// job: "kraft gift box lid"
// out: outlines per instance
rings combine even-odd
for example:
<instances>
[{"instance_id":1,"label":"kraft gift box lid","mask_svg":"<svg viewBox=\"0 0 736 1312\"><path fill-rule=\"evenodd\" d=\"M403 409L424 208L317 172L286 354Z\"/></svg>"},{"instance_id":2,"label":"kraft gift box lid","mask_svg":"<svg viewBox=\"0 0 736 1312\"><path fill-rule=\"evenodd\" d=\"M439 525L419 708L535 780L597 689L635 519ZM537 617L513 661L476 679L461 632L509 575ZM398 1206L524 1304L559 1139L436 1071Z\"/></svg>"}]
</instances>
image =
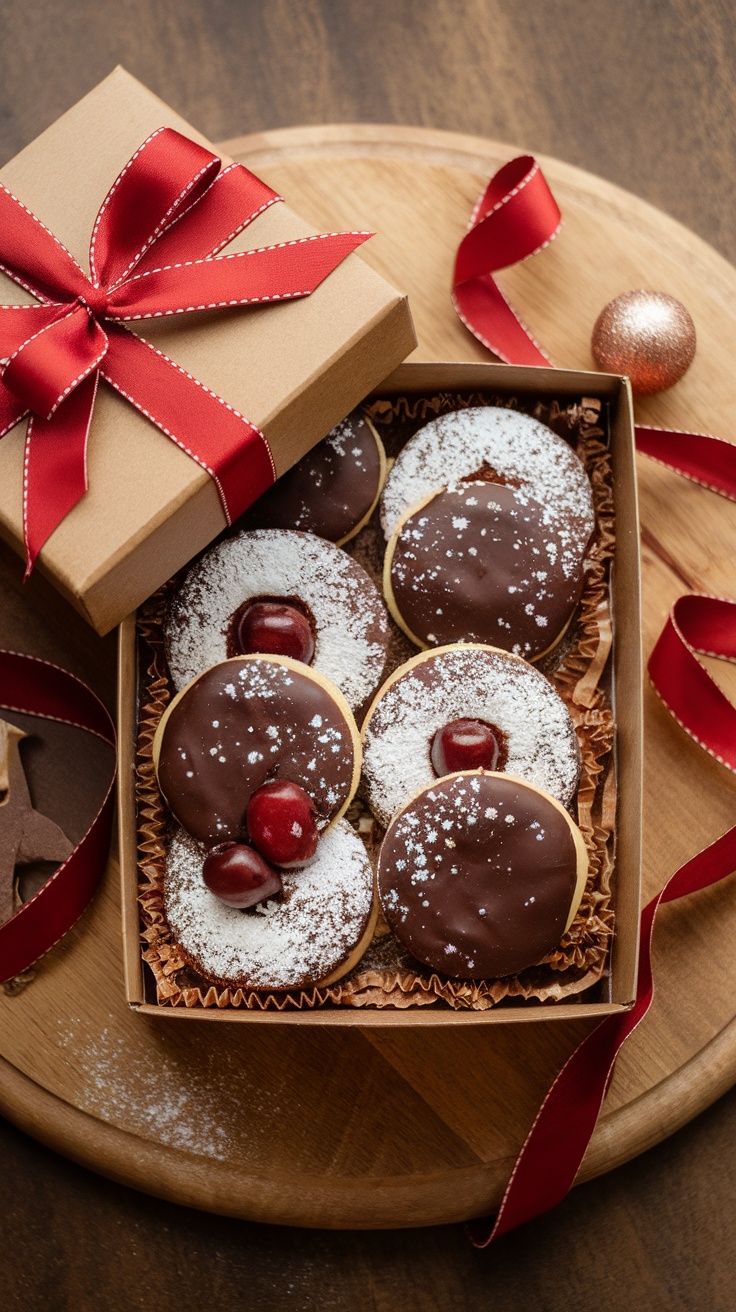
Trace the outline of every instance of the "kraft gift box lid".
<instances>
[{"instance_id":1,"label":"kraft gift box lid","mask_svg":"<svg viewBox=\"0 0 736 1312\"><path fill-rule=\"evenodd\" d=\"M416 342L406 299L354 252L309 297L270 305L146 320L136 327L142 336L265 432L279 475L291 466L409 354ZM226 522L214 481L200 466L108 385L101 381L92 418L88 448L88 491L42 547L37 565L100 634L107 632L220 532ZM113 73L0 170L0 179L67 247L87 272L90 233L99 207L116 176L145 139L160 126L171 127L207 147L206 139L121 68ZM26 420L0 440L0 535L23 555L23 472ZM283 202L266 208L225 250L230 253L312 235L317 231ZM0 304L34 304L34 298L0 273Z\"/></svg>"}]
</instances>

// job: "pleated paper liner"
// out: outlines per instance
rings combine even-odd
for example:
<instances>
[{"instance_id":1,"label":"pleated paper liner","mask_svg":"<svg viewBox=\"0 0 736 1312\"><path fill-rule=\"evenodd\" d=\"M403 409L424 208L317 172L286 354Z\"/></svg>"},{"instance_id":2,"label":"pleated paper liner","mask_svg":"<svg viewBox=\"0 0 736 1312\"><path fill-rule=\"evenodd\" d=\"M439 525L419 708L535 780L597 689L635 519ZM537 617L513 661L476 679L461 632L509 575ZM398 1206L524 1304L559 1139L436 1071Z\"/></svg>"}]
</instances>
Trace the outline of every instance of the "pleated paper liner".
<instances>
[{"instance_id":1,"label":"pleated paper liner","mask_svg":"<svg viewBox=\"0 0 736 1312\"><path fill-rule=\"evenodd\" d=\"M540 964L512 977L493 980L456 980L432 971L411 957L383 924L361 961L348 976L331 986L279 993L262 993L205 980L175 941L165 915L163 886L167 845L174 827L158 789L152 759L152 744L158 723L173 693L163 648L163 623L173 582L156 592L138 615L140 678L136 780L142 954L154 977L156 1003L166 1007L281 1010L342 1006L411 1008L437 1004L457 1010L486 1010L499 1004L522 1005L524 1000L553 1003L581 994L599 983L606 974L615 916L612 882L615 851L616 786L609 658L611 647L610 568L615 543L610 452L600 439L578 437L577 450L592 483L598 529L586 563L585 584L577 615L559 646L539 664L565 700L576 728L582 760L576 815L588 851L589 871L585 892L574 921L558 946ZM436 415L474 405L499 405L538 414L533 399L501 397L483 393L382 398L366 408L392 457L418 428ZM372 575L380 588L384 544L377 515L346 548ZM359 796L347 814L375 858L383 833ZM392 622L392 643L385 678L416 650Z\"/></svg>"}]
</instances>

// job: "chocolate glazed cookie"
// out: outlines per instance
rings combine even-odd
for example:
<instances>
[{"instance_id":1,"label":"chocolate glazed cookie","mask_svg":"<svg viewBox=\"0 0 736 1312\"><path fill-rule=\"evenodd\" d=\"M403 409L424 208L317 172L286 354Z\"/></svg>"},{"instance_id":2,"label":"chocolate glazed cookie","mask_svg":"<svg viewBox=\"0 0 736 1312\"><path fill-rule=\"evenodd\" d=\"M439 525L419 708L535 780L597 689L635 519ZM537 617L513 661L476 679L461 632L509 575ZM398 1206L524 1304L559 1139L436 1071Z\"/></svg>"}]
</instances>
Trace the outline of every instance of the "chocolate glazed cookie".
<instances>
[{"instance_id":1,"label":"chocolate glazed cookie","mask_svg":"<svg viewBox=\"0 0 736 1312\"><path fill-rule=\"evenodd\" d=\"M473 481L438 493L411 510L398 526L386 550L383 587L389 609L406 634L421 648L467 641L499 646L529 660L538 659L559 641L573 614L583 589L583 557L563 530L549 523L545 509L525 494L504 485Z\"/></svg>"},{"instance_id":2,"label":"chocolate glazed cookie","mask_svg":"<svg viewBox=\"0 0 736 1312\"><path fill-rule=\"evenodd\" d=\"M558 943L574 917L585 886L588 864L583 837L561 805L548 795L512 776L492 773L462 773L445 777L420 793L401 810L390 825L380 851L377 878L382 910L391 929L413 955L433 969L458 978L491 978L512 975L541 961Z\"/></svg>"},{"instance_id":3,"label":"chocolate glazed cookie","mask_svg":"<svg viewBox=\"0 0 736 1312\"><path fill-rule=\"evenodd\" d=\"M240 526L247 529L280 528L312 533L341 546L354 536L367 521L376 505L386 476L386 458L382 443L371 423L358 409L349 415L255 502L240 521Z\"/></svg>"},{"instance_id":4,"label":"chocolate glazed cookie","mask_svg":"<svg viewBox=\"0 0 736 1312\"><path fill-rule=\"evenodd\" d=\"M152 749L160 790L181 826L202 843L211 845L226 841L241 841L246 837L245 812L251 797L267 780L286 779L306 790L316 807L318 828L323 829L345 811L357 787L361 761L360 743L353 717L339 691L319 675L287 657L250 657L232 658L204 672L172 701L159 725Z\"/></svg>"}]
</instances>

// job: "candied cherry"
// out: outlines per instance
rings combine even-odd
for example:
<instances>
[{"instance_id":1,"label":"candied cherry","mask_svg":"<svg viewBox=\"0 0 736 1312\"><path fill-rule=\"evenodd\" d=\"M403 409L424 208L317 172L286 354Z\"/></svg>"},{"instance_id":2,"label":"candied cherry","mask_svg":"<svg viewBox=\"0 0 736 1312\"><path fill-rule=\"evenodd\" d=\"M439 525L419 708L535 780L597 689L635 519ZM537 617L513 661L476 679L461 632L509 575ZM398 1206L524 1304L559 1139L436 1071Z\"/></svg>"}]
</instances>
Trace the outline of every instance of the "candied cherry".
<instances>
[{"instance_id":1,"label":"candied cherry","mask_svg":"<svg viewBox=\"0 0 736 1312\"><path fill-rule=\"evenodd\" d=\"M317 815L313 801L305 790L291 781L280 779L262 785L251 797L246 813L246 823L251 841L267 860L286 868L307 864L315 854L318 842Z\"/></svg>"},{"instance_id":2,"label":"candied cherry","mask_svg":"<svg viewBox=\"0 0 736 1312\"><path fill-rule=\"evenodd\" d=\"M237 624L235 639L239 654L261 653L286 656L307 664L311 662L315 649L314 637L308 620L300 610L286 602L270 601L255 601L243 611Z\"/></svg>"},{"instance_id":3,"label":"candied cherry","mask_svg":"<svg viewBox=\"0 0 736 1312\"><path fill-rule=\"evenodd\" d=\"M202 871L205 884L219 899L231 906L240 909L253 906L270 898L282 891L282 882L279 875L254 848L239 843L226 843L212 850L205 860Z\"/></svg>"},{"instance_id":4,"label":"candied cherry","mask_svg":"<svg viewBox=\"0 0 736 1312\"><path fill-rule=\"evenodd\" d=\"M499 742L492 728L482 721L473 719L459 719L445 725L435 733L431 747L431 763L438 777L464 770L482 769L495 770L500 752Z\"/></svg>"}]
</instances>

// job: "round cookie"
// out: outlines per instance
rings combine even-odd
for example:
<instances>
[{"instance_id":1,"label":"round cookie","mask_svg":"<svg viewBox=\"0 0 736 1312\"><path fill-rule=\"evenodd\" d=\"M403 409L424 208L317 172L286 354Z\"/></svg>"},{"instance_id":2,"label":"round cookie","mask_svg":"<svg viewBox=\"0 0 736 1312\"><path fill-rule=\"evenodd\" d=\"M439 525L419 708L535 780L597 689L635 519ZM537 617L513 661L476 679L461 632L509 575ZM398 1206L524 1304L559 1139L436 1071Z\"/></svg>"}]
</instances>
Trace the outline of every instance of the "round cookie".
<instances>
[{"instance_id":1,"label":"round cookie","mask_svg":"<svg viewBox=\"0 0 736 1312\"><path fill-rule=\"evenodd\" d=\"M336 981L356 965L372 938L377 913L371 865L364 844L347 823L340 820L321 839L315 860L305 869L282 872L283 894L246 911L231 908L208 890L201 875L206 849L181 830L174 836L167 854L164 887L165 914L179 947L203 976L220 984L256 990L302 989Z\"/></svg>"},{"instance_id":2,"label":"round cookie","mask_svg":"<svg viewBox=\"0 0 736 1312\"><path fill-rule=\"evenodd\" d=\"M499 645L527 659L538 659L556 645L570 622L583 590L583 556L564 545L563 535L547 523L544 509L523 493L503 485L469 482L437 492L413 508L398 524L385 552L384 591L389 609L399 625L419 647L459 642L478 642Z\"/></svg>"},{"instance_id":3,"label":"round cookie","mask_svg":"<svg viewBox=\"0 0 736 1312\"><path fill-rule=\"evenodd\" d=\"M380 851L377 876L382 909L391 929L410 952L429 967L458 978L494 978L512 975L539 962L557 945L574 917L585 887L588 863L582 836L562 806L552 796L504 773L462 773L442 778L409 801L390 824Z\"/></svg>"},{"instance_id":4,"label":"round cookie","mask_svg":"<svg viewBox=\"0 0 736 1312\"><path fill-rule=\"evenodd\" d=\"M478 478L515 487L544 507L548 524L563 534L563 546L579 557L585 552L595 526L592 491L582 463L569 445L550 429L525 414L499 407L473 407L440 416L418 431L399 454L387 478L381 501L381 521L386 539L390 538L399 522L411 507L443 488Z\"/></svg>"},{"instance_id":5,"label":"round cookie","mask_svg":"<svg viewBox=\"0 0 736 1312\"><path fill-rule=\"evenodd\" d=\"M241 532L210 548L190 569L170 602L164 631L167 660L175 687L179 690L207 668L237 654L233 633L247 604L256 599L285 600L305 612L316 640L312 668L332 681L341 690L352 710L360 713L380 684L388 648L389 634L388 619L381 596L366 571L335 545L309 534L280 530Z\"/></svg>"},{"instance_id":6,"label":"round cookie","mask_svg":"<svg viewBox=\"0 0 736 1312\"><path fill-rule=\"evenodd\" d=\"M355 792L360 775L361 749L355 721L340 691L312 669L287 657L244 656L225 661L203 672L173 699L160 721L153 743L153 758L160 790L180 825L201 842L210 845L246 839L245 812L252 795L267 781L285 778L305 789L315 805L320 830L343 814Z\"/></svg>"},{"instance_id":7,"label":"round cookie","mask_svg":"<svg viewBox=\"0 0 736 1312\"><path fill-rule=\"evenodd\" d=\"M384 827L406 799L431 783L436 774L430 757L434 736L446 725L459 719L474 719L491 726L501 749L502 769L544 790L566 806L573 800L579 780L580 758L575 729L567 708L551 682L525 660L491 646L457 645L418 654L395 671L374 700L363 727L363 777L369 806Z\"/></svg>"},{"instance_id":8,"label":"round cookie","mask_svg":"<svg viewBox=\"0 0 736 1312\"><path fill-rule=\"evenodd\" d=\"M382 442L369 419L356 409L278 480L246 513L239 523L247 529L275 528L292 529L315 534L340 546L357 534L370 517L378 501L386 476L386 457Z\"/></svg>"}]
</instances>

